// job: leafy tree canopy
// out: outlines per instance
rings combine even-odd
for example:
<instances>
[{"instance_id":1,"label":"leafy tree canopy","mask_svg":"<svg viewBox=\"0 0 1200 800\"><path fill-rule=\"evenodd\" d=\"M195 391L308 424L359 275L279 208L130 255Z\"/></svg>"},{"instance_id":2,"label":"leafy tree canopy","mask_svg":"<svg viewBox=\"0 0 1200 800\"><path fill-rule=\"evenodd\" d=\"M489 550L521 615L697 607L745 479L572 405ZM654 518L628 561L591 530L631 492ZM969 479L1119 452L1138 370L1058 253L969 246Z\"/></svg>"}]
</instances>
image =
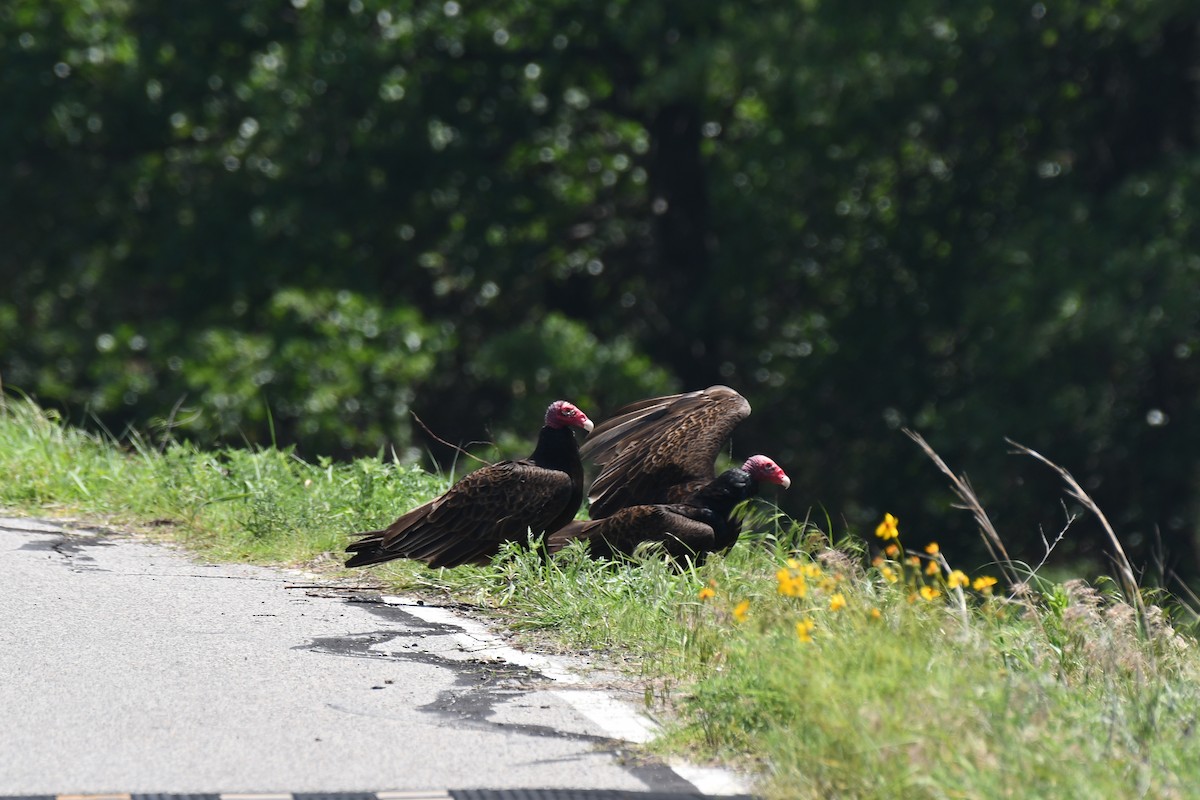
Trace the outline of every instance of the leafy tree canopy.
<instances>
[{"instance_id":1,"label":"leafy tree canopy","mask_svg":"<svg viewBox=\"0 0 1200 800\"><path fill-rule=\"evenodd\" d=\"M1037 551L1039 527L1060 528L1054 478L1004 454L1008 435L1068 465L1148 559L1159 535L1176 567L1195 572L1200 479L1200 150L1200 9L1185 0L1071 0L1034 4L764 0L745 2L448 2L12 0L0 7L0 167L0 374L8 385L114 425L169 417L195 440L286 441L309 453L373 452L388 443L405 457L448 456L411 421L410 410L447 440L495 440L503 452L524 450L547 401L568 396L596 417L632 398L723 381L743 391L755 407L734 448L771 453L796 479L786 506L797 513L818 504L858 526L891 509L943 540L970 530L940 531L947 497L940 478L898 429L919 428L951 464L968 471L1004 533ZM1080 535L1075 555L1097 555L1095 540Z\"/></svg>"}]
</instances>

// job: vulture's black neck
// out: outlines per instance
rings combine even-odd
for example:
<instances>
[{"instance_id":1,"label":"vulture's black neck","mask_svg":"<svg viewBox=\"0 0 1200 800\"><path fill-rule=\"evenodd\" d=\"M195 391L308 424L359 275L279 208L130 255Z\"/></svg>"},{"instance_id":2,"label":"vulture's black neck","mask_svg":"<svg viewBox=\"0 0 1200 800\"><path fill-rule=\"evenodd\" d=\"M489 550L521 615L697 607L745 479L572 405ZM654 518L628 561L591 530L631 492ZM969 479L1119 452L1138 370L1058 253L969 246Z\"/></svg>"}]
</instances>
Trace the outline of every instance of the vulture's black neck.
<instances>
[{"instance_id":1,"label":"vulture's black neck","mask_svg":"<svg viewBox=\"0 0 1200 800\"><path fill-rule=\"evenodd\" d=\"M540 431L536 447L529 460L540 467L564 471L569 473L582 475L582 466L577 442L570 427L554 428L544 426Z\"/></svg>"},{"instance_id":2,"label":"vulture's black neck","mask_svg":"<svg viewBox=\"0 0 1200 800\"><path fill-rule=\"evenodd\" d=\"M537 444L529 459L538 467L567 473L571 480L571 495L564 505L561 515L547 524L546 533L552 532L565 525L575 516L583 500L583 469L577 443L571 428L551 428L545 425L540 431Z\"/></svg>"},{"instance_id":3,"label":"vulture's black neck","mask_svg":"<svg viewBox=\"0 0 1200 800\"><path fill-rule=\"evenodd\" d=\"M732 468L718 476L696 494L691 502L710 509L716 517L713 524L714 536L714 550L721 551L732 547L740 535L741 525L739 521L732 518L733 509L743 501L755 496L758 492L758 484L746 471L739 468Z\"/></svg>"},{"instance_id":4,"label":"vulture's black neck","mask_svg":"<svg viewBox=\"0 0 1200 800\"><path fill-rule=\"evenodd\" d=\"M737 504L756 495L758 491L758 485L748 472L739 468L733 468L724 472L695 494L692 502L710 509L722 517L727 517Z\"/></svg>"}]
</instances>

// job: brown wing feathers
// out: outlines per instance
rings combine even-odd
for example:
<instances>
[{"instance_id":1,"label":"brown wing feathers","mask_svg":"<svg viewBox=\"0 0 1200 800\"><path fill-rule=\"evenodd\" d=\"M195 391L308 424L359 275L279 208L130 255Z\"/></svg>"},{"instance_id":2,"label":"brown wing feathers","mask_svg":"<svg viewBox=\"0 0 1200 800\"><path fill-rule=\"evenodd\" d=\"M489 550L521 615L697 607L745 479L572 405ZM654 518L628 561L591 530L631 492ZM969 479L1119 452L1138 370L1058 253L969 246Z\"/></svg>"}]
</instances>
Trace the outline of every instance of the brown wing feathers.
<instances>
[{"instance_id":1,"label":"brown wing feathers","mask_svg":"<svg viewBox=\"0 0 1200 800\"><path fill-rule=\"evenodd\" d=\"M715 386L699 391L644 400L625 406L595 429L581 448L581 454L602 468L589 489L592 518L606 517L623 507L684 500L715 477L714 464L716 457L735 426L750 414L750 405L739 393L725 386Z\"/></svg>"}]
</instances>

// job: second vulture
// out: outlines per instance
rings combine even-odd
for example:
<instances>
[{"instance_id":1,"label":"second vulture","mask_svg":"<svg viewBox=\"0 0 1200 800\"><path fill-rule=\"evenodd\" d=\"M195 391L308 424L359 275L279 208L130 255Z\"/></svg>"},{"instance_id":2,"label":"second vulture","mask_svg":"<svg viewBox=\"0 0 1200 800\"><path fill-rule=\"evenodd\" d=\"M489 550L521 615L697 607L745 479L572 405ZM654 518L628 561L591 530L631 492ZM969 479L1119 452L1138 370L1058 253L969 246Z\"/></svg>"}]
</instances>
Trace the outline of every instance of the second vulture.
<instances>
[{"instance_id":1,"label":"second vulture","mask_svg":"<svg viewBox=\"0 0 1200 800\"><path fill-rule=\"evenodd\" d=\"M592 520L572 522L548 538L550 551L557 551L576 538L587 540L593 557L610 557L617 552L630 554L640 542L658 542L673 556L726 550L736 542L742 528L732 513L737 504L755 495L761 482L790 486L790 478L768 457L756 454L739 467L715 475L715 459L734 427L750 414L750 405L738 392L722 385L699 391L644 400L625 406L593 430L580 452L602 468L589 489Z\"/></svg>"},{"instance_id":2,"label":"second vulture","mask_svg":"<svg viewBox=\"0 0 1200 800\"><path fill-rule=\"evenodd\" d=\"M763 455L754 455L740 467L727 470L689 497L686 503L634 505L618 510L610 516L599 519L572 522L548 537L548 547L551 552L559 551L574 539L588 540L590 554L596 558L613 558L616 553L631 555L638 545L645 542L659 543L666 552L676 558L689 555L700 557L707 553L726 550L735 544L741 532L740 522L732 516L739 503L756 495L760 482L773 483L788 488L791 480L774 461Z\"/></svg>"}]
</instances>

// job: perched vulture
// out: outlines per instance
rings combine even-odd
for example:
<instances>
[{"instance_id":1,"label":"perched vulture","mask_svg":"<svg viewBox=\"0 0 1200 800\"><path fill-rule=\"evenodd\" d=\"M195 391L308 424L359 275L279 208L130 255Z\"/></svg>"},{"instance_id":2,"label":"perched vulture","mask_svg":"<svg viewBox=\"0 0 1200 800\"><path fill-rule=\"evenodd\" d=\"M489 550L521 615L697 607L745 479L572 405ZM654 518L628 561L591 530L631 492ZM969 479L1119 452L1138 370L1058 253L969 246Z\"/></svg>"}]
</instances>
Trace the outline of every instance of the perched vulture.
<instances>
[{"instance_id":1,"label":"perched vulture","mask_svg":"<svg viewBox=\"0 0 1200 800\"><path fill-rule=\"evenodd\" d=\"M734 427L752 412L748 401L734 390L724 386L712 386L705 390L638 401L620 409L594 429L581 448L581 455L601 468L589 489L590 515L593 519L607 517L626 506L683 503L715 479L715 460Z\"/></svg>"},{"instance_id":2,"label":"perched vulture","mask_svg":"<svg viewBox=\"0 0 1200 800\"><path fill-rule=\"evenodd\" d=\"M740 467L728 470L706 484L690 496L685 503L635 505L622 508L604 518L571 522L548 538L548 550L556 552L575 539L588 540L590 554L597 558L611 558L618 552L629 556L641 542L659 542L665 551L675 558L687 555L702 558L705 553L725 550L733 546L740 533L740 523L731 518L735 505L757 494L759 483L767 482L789 487L790 479L774 461L763 455L754 455Z\"/></svg>"},{"instance_id":3,"label":"perched vulture","mask_svg":"<svg viewBox=\"0 0 1200 800\"><path fill-rule=\"evenodd\" d=\"M553 532L573 519L583 498L583 471L572 427L591 432L594 424L573 404L560 400L549 405L534 453L527 459L501 462L480 469L466 475L441 496L405 514L385 529L361 533L362 538L346 548L354 554L345 562L348 567L364 566L399 558L419 560L431 567L451 567L469 563L486 564L507 541L528 541L528 537Z\"/></svg>"}]
</instances>

